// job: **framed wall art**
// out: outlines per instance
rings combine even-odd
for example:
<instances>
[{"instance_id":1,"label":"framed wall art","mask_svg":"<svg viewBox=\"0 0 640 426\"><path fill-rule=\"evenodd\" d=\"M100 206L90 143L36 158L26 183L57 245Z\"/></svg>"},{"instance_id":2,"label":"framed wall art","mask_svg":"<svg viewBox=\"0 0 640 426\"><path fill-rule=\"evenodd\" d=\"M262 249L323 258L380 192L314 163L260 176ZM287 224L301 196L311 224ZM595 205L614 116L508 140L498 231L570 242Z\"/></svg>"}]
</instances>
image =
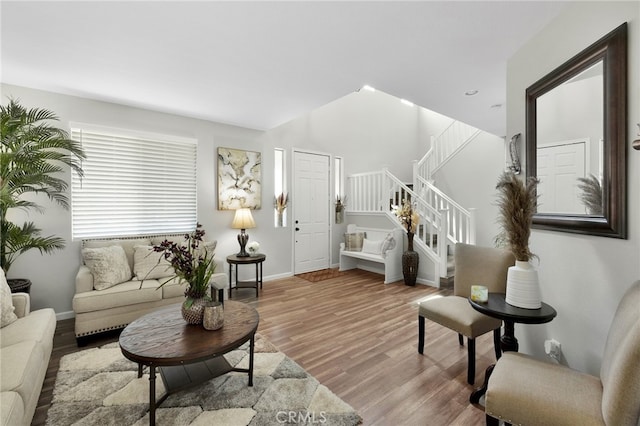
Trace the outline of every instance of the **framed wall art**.
<instances>
[{"instance_id":1,"label":"framed wall art","mask_svg":"<svg viewBox=\"0 0 640 426\"><path fill-rule=\"evenodd\" d=\"M240 208L261 209L261 153L236 149L219 147L218 152L218 210L235 210Z\"/></svg>"}]
</instances>

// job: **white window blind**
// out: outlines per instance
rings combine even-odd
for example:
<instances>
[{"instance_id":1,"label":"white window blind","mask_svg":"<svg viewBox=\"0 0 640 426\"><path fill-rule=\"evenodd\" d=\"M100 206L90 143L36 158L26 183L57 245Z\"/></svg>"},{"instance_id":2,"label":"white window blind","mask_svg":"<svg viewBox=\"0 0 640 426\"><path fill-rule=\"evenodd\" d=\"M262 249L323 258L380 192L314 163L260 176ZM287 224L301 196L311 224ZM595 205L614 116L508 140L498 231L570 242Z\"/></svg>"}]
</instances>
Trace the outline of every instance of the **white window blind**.
<instances>
[{"instance_id":1,"label":"white window blind","mask_svg":"<svg viewBox=\"0 0 640 426\"><path fill-rule=\"evenodd\" d=\"M94 237L121 236L182 232L195 229L197 218L196 189L196 163L197 141L193 139L174 138L169 136L145 135L132 132L72 125L71 138L81 142L87 157L82 166L84 173L82 179L74 172L72 178L72 235L74 239Z\"/></svg>"}]
</instances>

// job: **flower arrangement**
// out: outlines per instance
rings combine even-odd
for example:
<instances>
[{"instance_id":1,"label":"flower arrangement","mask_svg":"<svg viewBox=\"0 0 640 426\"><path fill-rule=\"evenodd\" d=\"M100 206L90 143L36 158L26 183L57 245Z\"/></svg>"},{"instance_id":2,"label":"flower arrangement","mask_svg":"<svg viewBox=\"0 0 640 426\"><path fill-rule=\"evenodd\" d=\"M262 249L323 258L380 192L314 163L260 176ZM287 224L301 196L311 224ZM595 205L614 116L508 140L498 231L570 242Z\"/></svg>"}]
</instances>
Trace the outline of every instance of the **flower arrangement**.
<instances>
[{"instance_id":1,"label":"flower arrangement","mask_svg":"<svg viewBox=\"0 0 640 426\"><path fill-rule=\"evenodd\" d=\"M279 212L277 213L282 214L287 207L288 203L288 194L282 193L274 198L274 208Z\"/></svg>"},{"instance_id":2,"label":"flower arrangement","mask_svg":"<svg viewBox=\"0 0 640 426\"><path fill-rule=\"evenodd\" d=\"M174 270L175 276L169 278L160 285L161 287L175 278L179 278L181 282L187 284L185 295L187 299L186 304L187 309L193 303L193 299L205 298L211 300L208 291L211 277L215 271L216 265L213 260L214 254L200 247L205 231L201 228L201 224L197 224L195 231L184 236L185 240L182 244L166 240L153 247L154 251L161 253L165 260L169 262Z\"/></svg>"},{"instance_id":3,"label":"flower arrangement","mask_svg":"<svg viewBox=\"0 0 640 426\"><path fill-rule=\"evenodd\" d=\"M498 223L502 231L495 239L499 246L507 246L518 261L528 261L535 256L529 249L529 240L533 217L537 208L537 199L536 188L539 180L533 177L529 177L526 182L517 178L513 172L504 172L499 179L496 188L499 192L497 204L499 211Z\"/></svg>"},{"instance_id":4,"label":"flower arrangement","mask_svg":"<svg viewBox=\"0 0 640 426\"><path fill-rule=\"evenodd\" d=\"M417 226L419 222L419 216L417 212L411 203L403 199L401 207L397 208L395 212L400 222L408 233L415 233Z\"/></svg>"},{"instance_id":5,"label":"flower arrangement","mask_svg":"<svg viewBox=\"0 0 640 426\"><path fill-rule=\"evenodd\" d=\"M252 241L247 244L246 248L250 255L254 256L255 255L258 253L260 245L257 241Z\"/></svg>"}]
</instances>

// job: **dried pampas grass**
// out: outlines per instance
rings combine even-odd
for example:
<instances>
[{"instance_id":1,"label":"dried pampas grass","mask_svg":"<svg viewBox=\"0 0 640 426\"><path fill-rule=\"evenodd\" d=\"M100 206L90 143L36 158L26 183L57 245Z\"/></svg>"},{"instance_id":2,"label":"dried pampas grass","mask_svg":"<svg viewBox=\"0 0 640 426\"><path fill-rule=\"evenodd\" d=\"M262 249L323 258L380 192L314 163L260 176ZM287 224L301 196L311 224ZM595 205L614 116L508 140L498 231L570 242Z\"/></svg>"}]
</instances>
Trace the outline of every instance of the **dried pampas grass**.
<instances>
[{"instance_id":1,"label":"dried pampas grass","mask_svg":"<svg viewBox=\"0 0 640 426\"><path fill-rule=\"evenodd\" d=\"M529 240L533 216L537 208L537 199L536 188L539 180L530 176L525 183L512 172L506 172L501 175L496 186L498 193L497 205L499 209L498 223L501 229L501 233L496 239L497 245L505 245L512 251L517 261L528 261L535 256L529 249Z\"/></svg>"},{"instance_id":2,"label":"dried pampas grass","mask_svg":"<svg viewBox=\"0 0 640 426\"><path fill-rule=\"evenodd\" d=\"M603 215L603 191L599 179L591 173L588 177L577 178L578 182L577 186L581 191L579 197L581 201L585 206L587 214L601 216Z\"/></svg>"}]
</instances>

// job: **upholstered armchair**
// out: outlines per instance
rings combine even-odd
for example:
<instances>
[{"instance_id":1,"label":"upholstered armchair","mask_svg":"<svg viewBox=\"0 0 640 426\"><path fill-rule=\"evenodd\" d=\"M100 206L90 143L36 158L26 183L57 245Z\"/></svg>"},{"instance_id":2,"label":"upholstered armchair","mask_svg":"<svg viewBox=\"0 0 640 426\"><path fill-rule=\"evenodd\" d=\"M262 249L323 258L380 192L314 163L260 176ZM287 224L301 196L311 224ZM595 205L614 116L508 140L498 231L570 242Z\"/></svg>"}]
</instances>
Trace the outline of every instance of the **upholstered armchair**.
<instances>
[{"instance_id":1,"label":"upholstered armchair","mask_svg":"<svg viewBox=\"0 0 640 426\"><path fill-rule=\"evenodd\" d=\"M526 355L512 352L505 353L497 363L489 380L485 399L486 425L498 425L500 419L513 424L566 426L583 425L632 426L640 425L640 280L635 282L622 298L610 327L602 361L599 377L588 375L563 366L538 360Z\"/></svg>"},{"instance_id":2,"label":"upholstered armchair","mask_svg":"<svg viewBox=\"0 0 640 426\"><path fill-rule=\"evenodd\" d=\"M496 358L500 357L500 333L502 321L482 314L471 307L468 300L472 285L482 285L487 287L489 292L506 293L507 269L515 263L515 258L510 252L495 248L477 246L458 243L455 247L454 257L455 267L455 273L453 295L435 298L420 302L419 309L418 352L423 355L425 334L425 318L435 322L458 333L459 344L463 346L463 336L467 337L468 366L467 377L468 384L473 384L475 377L475 338L493 330Z\"/></svg>"}]
</instances>

